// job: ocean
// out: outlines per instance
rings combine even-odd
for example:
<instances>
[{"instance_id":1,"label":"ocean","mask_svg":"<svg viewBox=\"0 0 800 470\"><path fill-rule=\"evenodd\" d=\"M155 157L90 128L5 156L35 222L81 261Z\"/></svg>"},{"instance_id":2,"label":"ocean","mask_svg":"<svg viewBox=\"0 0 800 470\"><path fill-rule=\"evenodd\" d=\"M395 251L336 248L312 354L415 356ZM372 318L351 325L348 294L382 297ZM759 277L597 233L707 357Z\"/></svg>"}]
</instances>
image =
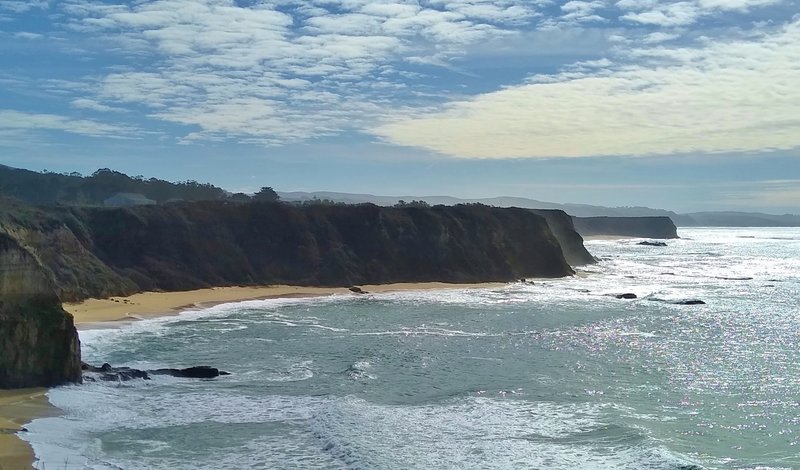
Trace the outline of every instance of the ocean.
<instances>
[{"instance_id":1,"label":"ocean","mask_svg":"<svg viewBox=\"0 0 800 470\"><path fill-rule=\"evenodd\" d=\"M694 229L683 228L665 247L637 245L638 240L587 241L586 246L600 261L569 278L512 283L500 288L385 293L372 295L250 301L183 313L179 316L142 321L116 329L81 331L84 361L145 368L212 365L233 375L207 381L164 377L120 383L95 383L51 389L49 398L64 414L35 420L22 437L31 443L44 469L262 469L285 468L382 469L512 468L529 469L655 469L800 468L800 228ZM623 293L635 293L636 299L615 298ZM706 304L682 305L687 300L702 300Z\"/></svg>"}]
</instances>

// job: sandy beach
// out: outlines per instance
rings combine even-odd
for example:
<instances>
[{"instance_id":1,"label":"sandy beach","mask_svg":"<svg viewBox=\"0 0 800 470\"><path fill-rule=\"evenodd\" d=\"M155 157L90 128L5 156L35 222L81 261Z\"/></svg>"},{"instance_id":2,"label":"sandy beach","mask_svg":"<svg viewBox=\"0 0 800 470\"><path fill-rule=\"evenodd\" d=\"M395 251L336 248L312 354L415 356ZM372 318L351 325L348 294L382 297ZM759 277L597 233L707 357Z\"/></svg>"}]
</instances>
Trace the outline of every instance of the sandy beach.
<instances>
[{"instance_id":1,"label":"sandy beach","mask_svg":"<svg viewBox=\"0 0 800 470\"><path fill-rule=\"evenodd\" d=\"M50 405L45 395L48 389L0 390L0 469L11 470L31 469L34 459L34 455L30 446L15 435L24 425L35 418L49 415L57 411Z\"/></svg>"},{"instance_id":2,"label":"sandy beach","mask_svg":"<svg viewBox=\"0 0 800 470\"><path fill-rule=\"evenodd\" d=\"M78 303L64 304L64 309L74 316L76 324L81 329L95 328L105 326L116 327L121 323L156 317L174 315L188 309L201 308L226 303L249 300L294 297L308 297L338 295L358 295L343 287L308 287L279 285L258 287L223 287L177 292L148 292L136 294L126 297L113 297L106 299L91 299ZM487 288L503 286L503 283L457 284L433 282L427 283L405 283L358 286L366 292L375 293L405 290L418 290L468 288Z\"/></svg>"}]
</instances>

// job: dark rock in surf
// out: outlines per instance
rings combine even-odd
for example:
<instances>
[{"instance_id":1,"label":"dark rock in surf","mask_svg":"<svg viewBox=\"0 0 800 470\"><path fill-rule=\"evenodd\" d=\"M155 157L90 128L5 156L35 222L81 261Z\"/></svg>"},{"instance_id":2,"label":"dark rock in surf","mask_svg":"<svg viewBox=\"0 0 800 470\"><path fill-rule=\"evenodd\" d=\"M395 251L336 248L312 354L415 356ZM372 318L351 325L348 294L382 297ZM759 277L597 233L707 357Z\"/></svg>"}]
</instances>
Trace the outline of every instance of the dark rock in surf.
<instances>
[{"instance_id":1,"label":"dark rock in surf","mask_svg":"<svg viewBox=\"0 0 800 470\"><path fill-rule=\"evenodd\" d=\"M662 247L666 247L668 245L664 242L656 241L643 241L638 243L637 244L637 245L648 246Z\"/></svg>"},{"instance_id":2,"label":"dark rock in surf","mask_svg":"<svg viewBox=\"0 0 800 470\"><path fill-rule=\"evenodd\" d=\"M707 303L703 301L698 299L690 299L688 300L681 300L673 302L671 302L677 305L704 305Z\"/></svg>"},{"instance_id":3,"label":"dark rock in surf","mask_svg":"<svg viewBox=\"0 0 800 470\"><path fill-rule=\"evenodd\" d=\"M230 375L229 373L209 366L197 366L184 369L178 369L170 368L153 370L149 372L154 375L169 375L174 377L189 378L200 378L202 379L215 378L222 375Z\"/></svg>"},{"instance_id":4,"label":"dark rock in surf","mask_svg":"<svg viewBox=\"0 0 800 470\"><path fill-rule=\"evenodd\" d=\"M230 375L230 373L208 366L199 366L182 369L168 368L147 371L125 367L113 367L109 364L105 362L102 366L96 367L82 362L81 367L84 373L84 379L91 382L102 381L113 381L122 382L135 379L150 380L152 375L166 375L183 378L197 378L204 379L215 378L219 376Z\"/></svg>"},{"instance_id":5,"label":"dark rock in surf","mask_svg":"<svg viewBox=\"0 0 800 470\"><path fill-rule=\"evenodd\" d=\"M622 294L614 294L614 297L618 299L636 299L637 295L633 293L624 293Z\"/></svg>"}]
</instances>

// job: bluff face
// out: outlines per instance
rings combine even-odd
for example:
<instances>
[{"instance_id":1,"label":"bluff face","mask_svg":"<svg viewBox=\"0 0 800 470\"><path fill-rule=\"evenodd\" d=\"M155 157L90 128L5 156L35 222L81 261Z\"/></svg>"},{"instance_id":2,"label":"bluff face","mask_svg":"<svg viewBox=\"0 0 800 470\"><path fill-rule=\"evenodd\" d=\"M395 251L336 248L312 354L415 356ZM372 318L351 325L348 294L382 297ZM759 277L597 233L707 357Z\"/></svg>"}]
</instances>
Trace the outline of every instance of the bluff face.
<instances>
[{"instance_id":1,"label":"bluff face","mask_svg":"<svg viewBox=\"0 0 800 470\"><path fill-rule=\"evenodd\" d=\"M63 310L48 273L34 256L9 235L0 232L0 388L16 388L58 385L67 382L79 382L81 378L80 352L77 332L74 326L72 316Z\"/></svg>"},{"instance_id":2,"label":"bluff face","mask_svg":"<svg viewBox=\"0 0 800 470\"><path fill-rule=\"evenodd\" d=\"M450 282L510 281L524 277L559 277L573 273L546 219L526 209L502 209L479 205L389 208L366 204L355 206L321 205L299 206L277 203L243 203L208 201L125 208L52 207L39 209L18 205L0 212L0 227L22 243L43 265L54 280L58 295L65 301L130 294L139 290L186 290L217 286L279 284L345 286L354 284L437 281Z\"/></svg>"},{"instance_id":3,"label":"bluff face","mask_svg":"<svg viewBox=\"0 0 800 470\"><path fill-rule=\"evenodd\" d=\"M143 290L181 290L235 284L349 285L353 284L432 281L457 282L507 281L524 277L559 277L572 273L557 241L543 218L523 209L497 209L481 206L387 208L370 205L348 206L312 206L300 207L277 203L251 203L204 202L109 210L71 209L70 214L81 221L91 239L91 251L105 264Z\"/></svg>"}]
</instances>

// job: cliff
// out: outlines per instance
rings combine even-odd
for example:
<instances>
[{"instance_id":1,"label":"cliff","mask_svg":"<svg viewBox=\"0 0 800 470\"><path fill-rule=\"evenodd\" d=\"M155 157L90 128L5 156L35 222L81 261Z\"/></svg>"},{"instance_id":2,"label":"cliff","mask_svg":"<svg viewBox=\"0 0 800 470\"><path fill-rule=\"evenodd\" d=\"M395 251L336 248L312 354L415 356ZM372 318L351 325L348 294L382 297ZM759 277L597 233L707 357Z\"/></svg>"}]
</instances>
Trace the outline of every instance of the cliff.
<instances>
[{"instance_id":1,"label":"cliff","mask_svg":"<svg viewBox=\"0 0 800 470\"><path fill-rule=\"evenodd\" d=\"M113 209L64 207L34 209L27 206L0 213L0 224L51 271L60 298L70 300L128 294L142 290L178 291L216 286L279 284L345 286L355 284L428 281L461 282L507 281L525 277L560 277L572 272L546 219L526 209L501 209L478 205L388 208L370 205L348 206L313 205L302 207L277 203L241 203L211 201Z\"/></svg>"},{"instance_id":2,"label":"cliff","mask_svg":"<svg viewBox=\"0 0 800 470\"><path fill-rule=\"evenodd\" d=\"M106 264L144 289L181 290L220 285L249 284L345 285L371 283L434 281L456 282L505 281L527 276L558 277L572 272L545 220L524 210L496 209L480 206L417 208L384 208L371 205L299 207L276 203L251 203L245 204L207 202L201 203L109 210L72 210L83 221L93 241L92 251Z\"/></svg>"},{"instance_id":3,"label":"cliff","mask_svg":"<svg viewBox=\"0 0 800 470\"><path fill-rule=\"evenodd\" d=\"M651 217L573 217L575 228L582 236L601 235L616 235L621 236L664 239L671 238L678 238L676 226L669 217L655 216Z\"/></svg>"},{"instance_id":4,"label":"cliff","mask_svg":"<svg viewBox=\"0 0 800 470\"><path fill-rule=\"evenodd\" d=\"M0 388L19 388L57 385L67 382L79 382L81 377L79 344L77 332L74 326L72 316L62 310L60 301L48 274L35 257L17 243L15 239L4 233L0 233Z\"/></svg>"},{"instance_id":5,"label":"cliff","mask_svg":"<svg viewBox=\"0 0 800 470\"><path fill-rule=\"evenodd\" d=\"M577 266L596 263L596 259L588 252L583 243L583 239L580 234L576 231L572 217L562 210L556 210L534 209L533 212L545 218L552 232L559 242L566 260L572 266Z\"/></svg>"}]
</instances>

